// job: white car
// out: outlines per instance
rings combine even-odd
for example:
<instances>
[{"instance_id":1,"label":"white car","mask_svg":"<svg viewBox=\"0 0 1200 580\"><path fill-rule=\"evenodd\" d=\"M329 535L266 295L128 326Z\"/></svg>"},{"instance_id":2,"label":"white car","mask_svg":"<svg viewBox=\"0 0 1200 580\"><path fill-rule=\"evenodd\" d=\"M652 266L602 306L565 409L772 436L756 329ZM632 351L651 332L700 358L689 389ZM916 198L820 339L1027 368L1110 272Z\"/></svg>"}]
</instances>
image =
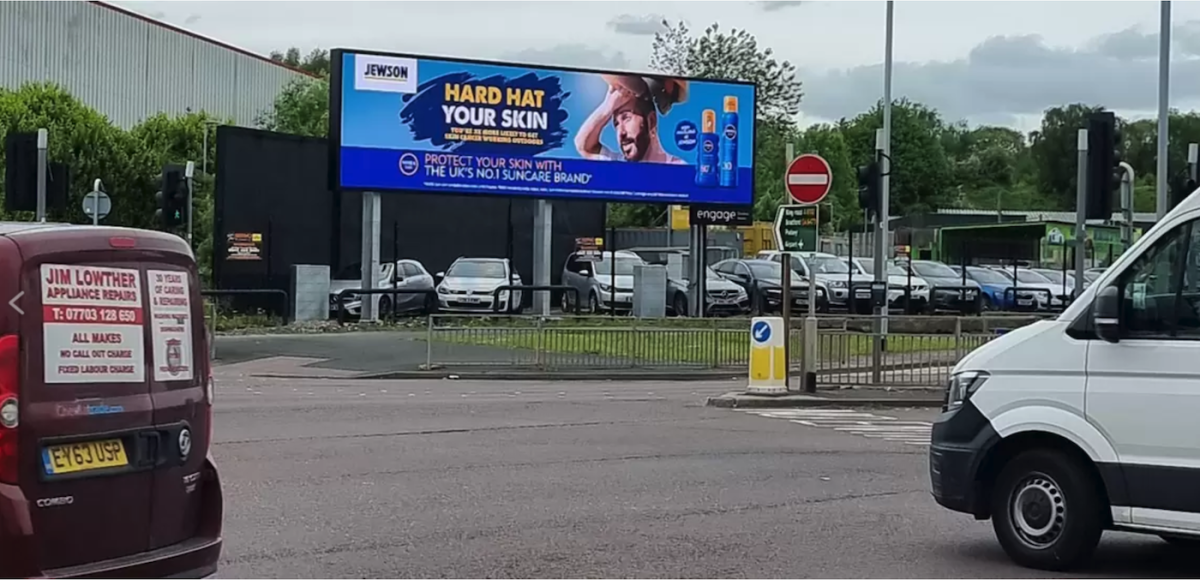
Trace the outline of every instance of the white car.
<instances>
[{"instance_id":1,"label":"white car","mask_svg":"<svg viewBox=\"0 0 1200 580\"><path fill-rule=\"evenodd\" d=\"M521 276L512 268L509 259L499 258L457 258L447 270L437 274L438 283L436 289L440 311L448 312L498 312L518 313L522 311L522 290L504 290L499 292L499 304L494 308L496 290L503 286L518 286L523 284Z\"/></svg>"},{"instance_id":2,"label":"white car","mask_svg":"<svg viewBox=\"0 0 1200 580\"><path fill-rule=\"evenodd\" d=\"M1064 294L1062 283L1056 283L1045 276L1027 268L1016 268L1016 282L1015 286L1019 289L1032 289L1037 290L1036 295L1039 309L1056 308L1062 308L1065 303L1070 300L1069 292ZM1013 267L994 267L992 269L1002 274L1011 281L1014 277Z\"/></svg>"},{"instance_id":3,"label":"white car","mask_svg":"<svg viewBox=\"0 0 1200 580\"><path fill-rule=\"evenodd\" d=\"M376 289L391 289L434 290L434 278L419 261L408 259L381 263L376 278ZM430 294L416 293L402 293L394 295L383 294L377 297L377 313L381 319L390 317L394 306L396 313L418 311L431 313L437 304ZM362 276L361 263L354 263L340 270L330 281L330 314L336 316L338 296L344 290L362 288ZM356 294L347 296L343 304L344 311L351 316L360 316L362 306L362 297Z\"/></svg>"},{"instance_id":4,"label":"white car","mask_svg":"<svg viewBox=\"0 0 1200 580\"><path fill-rule=\"evenodd\" d=\"M907 290L915 308L923 311L930 299L930 284L923 279L908 272L890 260L887 265L888 303L890 308L902 304ZM856 273L874 279L874 262L873 258L854 257L845 259ZM867 295L859 298L869 298L869 286L865 291ZM861 288L857 292L864 292Z\"/></svg>"}]
</instances>

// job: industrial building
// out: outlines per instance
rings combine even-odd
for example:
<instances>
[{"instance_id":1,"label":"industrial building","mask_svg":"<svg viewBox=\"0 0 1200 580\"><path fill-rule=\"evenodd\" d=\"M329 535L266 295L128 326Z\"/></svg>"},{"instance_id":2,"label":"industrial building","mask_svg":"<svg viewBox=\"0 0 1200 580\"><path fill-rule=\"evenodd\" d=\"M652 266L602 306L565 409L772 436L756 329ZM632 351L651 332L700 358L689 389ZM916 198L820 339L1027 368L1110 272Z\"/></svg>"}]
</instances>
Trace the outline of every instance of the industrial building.
<instances>
[{"instance_id":1,"label":"industrial building","mask_svg":"<svg viewBox=\"0 0 1200 580\"><path fill-rule=\"evenodd\" d=\"M291 80L308 75L252 53L104 2L0 2L0 88L15 89L29 82L54 82L119 126L126 129L157 113L178 114L203 111L216 117L233 119L236 125L250 126Z\"/></svg>"}]
</instances>

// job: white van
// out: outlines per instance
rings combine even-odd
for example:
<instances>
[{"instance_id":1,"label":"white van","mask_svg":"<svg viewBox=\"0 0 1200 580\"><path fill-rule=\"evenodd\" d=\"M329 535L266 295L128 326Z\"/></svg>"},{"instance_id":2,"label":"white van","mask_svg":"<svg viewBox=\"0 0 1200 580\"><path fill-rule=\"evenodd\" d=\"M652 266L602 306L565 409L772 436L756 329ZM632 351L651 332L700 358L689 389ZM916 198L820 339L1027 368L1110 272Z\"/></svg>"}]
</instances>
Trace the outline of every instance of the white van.
<instances>
[{"instance_id":1,"label":"white van","mask_svg":"<svg viewBox=\"0 0 1200 580\"><path fill-rule=\"evenodd\" d=\"M1156 534L1173 543L1200 548L1200 195L1193 193L1127 251L1055 320L1039 322L1004 335L968 355L955 367L947 388L945 406L933 429L930 464L932 494L941 506L991 520L1000 543L1014 561L1033 568L1064 570L1088 560L1105 529Z\"/></svg>"}]
</instances>

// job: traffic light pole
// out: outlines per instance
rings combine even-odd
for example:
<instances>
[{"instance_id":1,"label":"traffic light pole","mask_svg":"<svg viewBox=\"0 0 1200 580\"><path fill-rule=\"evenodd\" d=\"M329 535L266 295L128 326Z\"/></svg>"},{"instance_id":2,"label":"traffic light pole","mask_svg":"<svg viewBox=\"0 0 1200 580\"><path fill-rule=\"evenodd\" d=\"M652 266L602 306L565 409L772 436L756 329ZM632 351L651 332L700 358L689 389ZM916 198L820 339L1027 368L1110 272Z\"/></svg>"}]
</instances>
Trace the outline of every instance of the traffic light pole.
<instances>
[{"instance_id":1,"label":"traffic light pole","mask_svg":"<svg viewBox=\"0 0 1200 580\"><path fill-rule=\"evenodd\" d=\"M883 285L883 301L876 307L875 338L873 348L873 377L878 385L881 372L882 354L887 348L888 317L887 292L887 272L886 261L889 255L890 205L889 201L891 153L890 141L892 118L892 86L894 19L894 1L888 0L886 4L885 27L885 47L882 114L883 128L876 134L879 168L881 175L878 215L878 224L874 262L875 286ZM872 290L872 299L877 294Z\"/></svg>"},{"instance_id":2,"label":"traffic light pole","mask_svg":"<svg viewBox=\"0 0 1200 580\"><path fill-rule=\"evenodd\" d=\"M1119 164L1122 171L1120 197L1121 202L1122 222L1121 232L1123 249L1127 250L1132 246L1133 213L1135 172L1132 166L1124 161Z\"/></svg>"},{"instance_id":3,"label":"traffic light pole","mask_svg":"<svg viewBox=\"0 0 1200 580\"><path fill-rule=\"evenodd\" d=\"M1076 223L1074 239L1075 257L1075 275L1074 298L1077 299L1083 291L1087 236L1086 231L1088 160L1088 129L1079 129L1077 136L1077 196Z\"/></svg>"},{"instance_id":4,"label":"traffic light pole","mask_svg":"<svg viewBox=\"0 0 1200 580\"><path fill-rule=\"evenodd\" d=\"M193 238L193 220L192 216L193 210L194 183L193 182L195 165L193 161L186 162L185 174L187 189L187 239L190 245Z\"/></svg>"},{"instance_id":5,"label":"traffic light pole","mask_svg":"<svg viewBox=\"0 0 1200 580\"><path fill-rule=\"evenodd\" d=\"M48 161L47 157L48 147L48 131L45 129L38 129L36 146L37 150L36 202L36 218L38 222L46 222L46 199L47 179Z\"/></svg>"}]
</instances>

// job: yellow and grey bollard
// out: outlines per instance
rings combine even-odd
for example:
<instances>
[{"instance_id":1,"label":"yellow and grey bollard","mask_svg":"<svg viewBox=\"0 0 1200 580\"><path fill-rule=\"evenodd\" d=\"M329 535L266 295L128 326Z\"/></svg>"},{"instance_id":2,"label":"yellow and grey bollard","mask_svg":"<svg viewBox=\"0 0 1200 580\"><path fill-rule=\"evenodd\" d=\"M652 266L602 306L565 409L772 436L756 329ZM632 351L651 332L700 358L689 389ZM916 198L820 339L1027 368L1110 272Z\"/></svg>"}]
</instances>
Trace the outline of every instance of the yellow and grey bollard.
<instances>
[{"instance_id":1,"label":"yellow and grey bollard","mask_svg":"<svg viewBox=\"0 0 1200 580\"><path fill-rule=\"evenodd\" d=\"M785 395L788 391L788 364L785 346L786 336L782 317L756 317L751 320L750 337L749 378L746 394L769 395Z\"/></svg>"}]
</instances>

